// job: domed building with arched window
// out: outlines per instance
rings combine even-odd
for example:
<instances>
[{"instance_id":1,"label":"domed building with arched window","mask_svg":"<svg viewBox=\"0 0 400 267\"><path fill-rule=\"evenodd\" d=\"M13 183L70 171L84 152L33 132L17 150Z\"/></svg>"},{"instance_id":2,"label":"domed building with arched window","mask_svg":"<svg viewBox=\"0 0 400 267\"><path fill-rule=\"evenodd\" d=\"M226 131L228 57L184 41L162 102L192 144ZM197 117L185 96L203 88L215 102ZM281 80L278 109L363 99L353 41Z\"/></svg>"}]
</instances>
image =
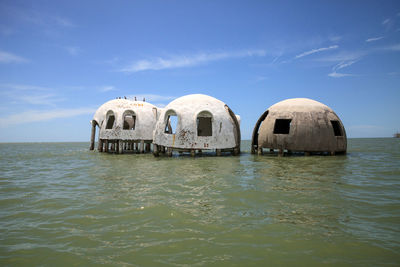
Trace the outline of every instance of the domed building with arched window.
<instances>
[{"instance_id":1,"label":"domed building with arched window","mask_svg":"<svg viewBox=\"0 0 400 267\"><path fill-rule=\"evenodd\" d=\"M90 150L94 150L94 145L97 126L99 128L98 151L121 153L125 151L147 152L150 151L150 147L153 140L153 132L157 119L158 111L157 107L149 103L142 101L135 101L127 99L115 99L107 102L98 108L91 122L92 126Z\"/></svg>"},{"instance_id":2,"label":"domed building with arched window","mask_svg":"<svg viewBox=\"0 0 400 267\"><path fill-rule=\"evenodd\" d=\"M321 154L328 154L333 155L339 153L346 153L347 147L347 141L345 129L340 119L332 109L325 105L317 101L305 98L292 98L276 103L269 108L261 115L254 128L252 136L251 151L253 153L263 154L263 149L269 149L269 152L278 151L279 155L283 155L285 151L289 153L294 152L300 152L309 155L314 153Z\"/></svg>"},{"instance_id":3,"label":"domed building with arched window","mask_svg":"<svg viewBox=\"0 0 400 267\"><path fill-rule=\"evenodd\" d=\"M156 157L161 152L166 152L168 156L172 155L173 151L178 151L179 153L190 152L192 156L205 150L215 150L216 154L220 156L222 152L230 152L235 155L240 154L240 117L234 114L230 108L223 102L213 97L201 94L191 94L176 99L163 108L158 118L153 137L153 152Z\"/></svg>"}]
</instances>

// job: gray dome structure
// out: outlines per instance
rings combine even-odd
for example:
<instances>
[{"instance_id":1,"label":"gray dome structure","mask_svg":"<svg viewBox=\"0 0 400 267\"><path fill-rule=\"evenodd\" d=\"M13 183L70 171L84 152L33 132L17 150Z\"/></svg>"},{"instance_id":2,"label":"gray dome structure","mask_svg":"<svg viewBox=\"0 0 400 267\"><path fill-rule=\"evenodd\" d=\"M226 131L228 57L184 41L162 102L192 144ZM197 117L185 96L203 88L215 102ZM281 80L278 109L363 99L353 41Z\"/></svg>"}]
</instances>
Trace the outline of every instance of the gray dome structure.
<instances>
[{"instance_id":1,"label":"gray dome structure","mask_svg":"<svg viewBox=\"0 0 400 267\"><path fill-rule=\"evenodd\" d=\"M317 101L305 98L294 98L279 102L273 105L264 112L255 125L252 136L251 153L263 154L263 148L267 148L271 151L278 150L279 155L283 155L284 151L293 152L303 152L307 155L314 153L328 153L332 155L339 153L345 153L347 149L347 141L345 129L340 119L331 108Z\"/></svg>"},{"instance_id":2,"label":"gray dome structure","mask_svg":"<svg viewBox=\"0 0 400 267\"><path fill-rule=\"evenodd\" d=\"M90 151L94 149L94 142L96 130L96 126L100 127L99 133L98 150L101 152L110 152L123 153L123 151L139 151L143 153L145 151L150 151L150 146L153 139L153 133L157 118L157 107L149 103L142 101L135 101L127 99L115 99L107 102L98 108L91 122L92 128Z\"/></svg>"},{"instance_id":3,"label":"gray dome structure","mask_svg":"<svg viewBox=\"0 0 400 267\"><path fill-rule=\"evenodd\" d=\"M173 150L180 152L190 152L193 157L196 151L200 153L204 150L215 150L218 156L223 152L231 152L235 155L240 154L240 117L235 115L225 103L213 97L200 94L194 94L181 97L176 99L170 103L162 110L158 119L154 133L153 142L153 154L158 157L160 151L164 153L166 148L168 156L171 156Z\"/></svg>"}]
</instances>

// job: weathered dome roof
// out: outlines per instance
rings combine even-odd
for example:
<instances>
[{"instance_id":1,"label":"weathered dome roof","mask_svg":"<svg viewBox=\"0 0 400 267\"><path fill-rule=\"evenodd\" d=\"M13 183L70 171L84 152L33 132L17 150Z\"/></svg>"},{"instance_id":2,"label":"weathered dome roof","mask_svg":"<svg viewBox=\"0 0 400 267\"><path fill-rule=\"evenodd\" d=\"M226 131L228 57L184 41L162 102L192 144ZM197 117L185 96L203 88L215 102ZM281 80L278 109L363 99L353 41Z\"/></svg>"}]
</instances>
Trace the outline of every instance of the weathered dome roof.
<instances>
[{"instance_id":1,"label":"weathered dome roof","mask_svg":"<svg viewBox=\"0 0 400 267\"><path fill-rule=\"evenodd\" d=\"M293 151L314 152L342 152L346 151L347 143L345 130L342 123L339 118L331 108L315 100L304 98L294 98L281 101L273 105L262 115L257 123L253 132L252 144L273 149L285 149Z\"/></svg>"},{"instance_id":2,"label":"weathered dome roof","mask_svg":"<svg viewBox=\"0 0 400 267\"><path fill-rule=\"evenodd\" d=\"M152 140L154 128L157 120L157 108L153 105L149 103L141 101L135 101L127 99L115 99L107 102L98 108L92 120L101 128L99 133L100 139L119 140Z\"/></svg>"},{"instance_id":3,"label":"weathered dome roof","mask_svg":"<svg viewBox=\"0 0 400 267\"><path fill-rule=\"evenodd\" d=\"M201 94L192 94L184 96L183 96L176 99L169 103L165 108L166 109L184 105L186 109L187 108L190 108L194 110L196 110L199 108L205 107L210 108L215 108L219 106L225 106L225 103L213 97L207 95Z\"/></svg>"},{"instance_id":4,"label":"weathered dome roof","mask_svg":"<svg viewBox=\"0 0 400 267\"><path fill-rule=\"evenodd\" d=\"M147 102L128 100L130 99L114 99L105 103L98 108L95 113L93 117L93 120L97 122L98 125L102 125L101 124L106 117L106 113L110 110L114 111L121 110L125 110L135 108L135 103L138 104L148 107L152 108L154 107L155 109L155 106Z\"/></svg>"},{"instance_id":5,"label":"weathered dome roof","mask_svg":"<svg viewBox=\"0 0 400 267\"><path fill-rule=\"evenodd\" d=\"M240 145L240 131L237 117L233 113L225 103L211 96L200 94L191 94L176 99L169 103L162 111L158 119L154 135L154 143L162 146L186 149L214 149L233 148ZM197 118L203 114L209 114L204 116L211 117L211 135L203 136L199 136L198 131ZM168 120L168 115L177 115L178 121L175 134L166 133L165 130Z\"/></svg>"}]
</instances>

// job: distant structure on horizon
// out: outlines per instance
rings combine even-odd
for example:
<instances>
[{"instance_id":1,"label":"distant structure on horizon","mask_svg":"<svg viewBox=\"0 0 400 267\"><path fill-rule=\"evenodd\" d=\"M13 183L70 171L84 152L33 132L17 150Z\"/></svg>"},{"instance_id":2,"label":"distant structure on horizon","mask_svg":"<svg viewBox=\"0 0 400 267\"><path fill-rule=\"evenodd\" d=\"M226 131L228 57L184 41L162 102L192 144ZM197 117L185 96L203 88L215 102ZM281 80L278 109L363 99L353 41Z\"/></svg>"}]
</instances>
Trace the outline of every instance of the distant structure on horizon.
<instances>
[{"instance_id":1,"label":"distant structure on horizon","mask_svg":"<svg viewBox=\"0 0 400 267\"><path fill-rule=\"evenodd\" d=\"M295 98L285 100L273 105L263 113L255 125L252 136L251 149L251 153L263 154L263 149L267 149L271 152L277 151L280 156L285 153L300 152L306 155L315 154L327 154L334 155L340 153L346 153L347 147L347 139L345 129L340 119L331 108L317 101L305 98Z\"/></svg>"},{"instance_id":2,"label":"distant structure on horizon","mask_svg":"<svg viewBox=\"0 0 400 267\"><path fill-rule=\"evenodd\" d=\"M395 139L396 138L400 138L400 132L398 132L394 134Z\"/></svg>"},{"instance_id":3,"label":"distant structure on horizon","mask_svg":"<svg viewBox=\"0 0 400 267\"><path fill-rule=\"evenodd\" d=\"M133 152L150 152L151 146L153 139L153 131L157 120L158 108L152 104L142 101L130 100L125 97L115 99L107 102L98 108L91 122L92 126L90 150L94 150L96 127L99 127L98 152L112 152L116 153Z\"/></svg>"}]
</instances>

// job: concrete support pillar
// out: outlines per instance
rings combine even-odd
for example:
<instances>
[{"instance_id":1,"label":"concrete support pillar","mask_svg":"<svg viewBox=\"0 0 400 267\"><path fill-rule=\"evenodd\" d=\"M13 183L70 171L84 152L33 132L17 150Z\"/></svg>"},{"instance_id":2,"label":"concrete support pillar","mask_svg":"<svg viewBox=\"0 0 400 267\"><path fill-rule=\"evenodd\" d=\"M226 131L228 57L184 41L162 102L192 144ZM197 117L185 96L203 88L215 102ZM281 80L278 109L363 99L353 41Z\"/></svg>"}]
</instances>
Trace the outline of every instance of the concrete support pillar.
<instances>
[{"instance_id":1,"label":"concrete support pillar","mask_svg":"<svg viewBox=\"0 0 400 267\"><path fill-rule=\"evenodd\" d=\"M238 148L234 148L233 151L233 155L236 156L240 154L240 147L236 147Z\"/></svg>"},{"instance_id":2,"label":"concrete support pillar","mask_svg":"<svg viewBox=\"0 0 400 267\"><path fill-rule=\"evenodd\" d=\"M216 154L217 156L221 156L221 149L216 149Z\"/></svg>"},{"instance_id":3,"label":"concrete support pillar","mask_svg":"<svg viewBox=\"0 0 400 267\"><path fill-rule=\"evenodd\" d=\"M190 151L191 157L195 157L196 151L195 149L191 149Z\"/></svg>"},{"instance_id":4,"label":"concrete support pillar","mask_svg":"<svg viewBox=\"0 0 400 267\"><path fill-rule=\"evenodd\" d=\"M90 123L92 124L91 131L91 137L90 150L94 150L95 142L96 126L95 122L93 121Z\"/></svg>"},{"instance_id":5,"label":"concrete support pillar","mask_svg":"<svg viewBox=\"0 0 400 267\"><path fill-rule=\"evenodd\" d=\"M330 154L331 156L335 156L335 151L331 151Z\"/></svg>"},{"instance_id":6,"label":"concrete support pillar","mask_svg":"<svg viewBox=\"0 0 400 267\"><path fill-rule=\"evenodd\" d=\"M144 145L144 140L141 140L140 143L140 153L144 153L144 147L145 143Z\"/></svg>"},{"instance_id":7,"label":"concrete support pillar","mask_svg":"<svg viewBox=\"0 0 400 267\"><path fill-rule=\"evenodd\" d=\"M257 152L258 155L263 155L263 148L262 147L258 147Z\"/></svg>"},{"instance_id":8,"label":"concrete support pillar","mask_svg":"<svg viewBox=\"0 0 400 267\"><path fill-rule=\"evenodd\" d=\"M113 139L111 142L111 151L114 152L115 152L115 142Z\"/></svg>"},{"instance_id":9,"label":"concrete support pillar","mask_svg":"<svg viewBox=\"0 0 400 267\"><path fill-rule=\"evenodd\" d=\"M172 149L173 148L169 147L167 149L167 155L168 157L172 157Z\"/></svg>"},{"instance_id":10,"label":"concrete support pillar","mask_svg":"<svg viewBox=\"0 0 400 267\"><path fill-rule=\"evenodd\" d=\"M124 141L120 140L116 142L118 142L118 152L119 154L123 154L123 150L125 143Z\"/></svg>"},{"instance_id":11,"label":"concrete support pillar","mask_svg":"<svg viewBox=\"0 0 400 267\"><path fill-rule=\"evenodd\" d=\"M108 152L109 144L108 145L108 140L107 138L104 142L105 145L104 152Z\"/></svg>"},{"instance_id":12,"label":"concrete support pillar","mask_svg":"<svg viewBox=\"0 0 400 267\"><path fill-rule=\"evenodd\" d=\"M98 150L99 152L103 152L103 140L99 138L98 143Z\"/></svg>"},{"instance_id":13,"label":"concrete support pillar","mask_svg":"<svg viewBox=\"0 0 400 267\"><path fill-rule=\"evenodd\" d=\"M284 149L279 149L278 154L278 156L282 157L284 154Z\"/></svg>"},{"instance_id":14,"label":"concrete support pillar","mask_svg":"<svg viewBox=\"0 0 400 267\"><path fill-rule=\"evenodd\" d=\"M153 155L156 157L160 156L159 155L159 146L155 144L153 144Z\"/></svg>"}]
</instances>

